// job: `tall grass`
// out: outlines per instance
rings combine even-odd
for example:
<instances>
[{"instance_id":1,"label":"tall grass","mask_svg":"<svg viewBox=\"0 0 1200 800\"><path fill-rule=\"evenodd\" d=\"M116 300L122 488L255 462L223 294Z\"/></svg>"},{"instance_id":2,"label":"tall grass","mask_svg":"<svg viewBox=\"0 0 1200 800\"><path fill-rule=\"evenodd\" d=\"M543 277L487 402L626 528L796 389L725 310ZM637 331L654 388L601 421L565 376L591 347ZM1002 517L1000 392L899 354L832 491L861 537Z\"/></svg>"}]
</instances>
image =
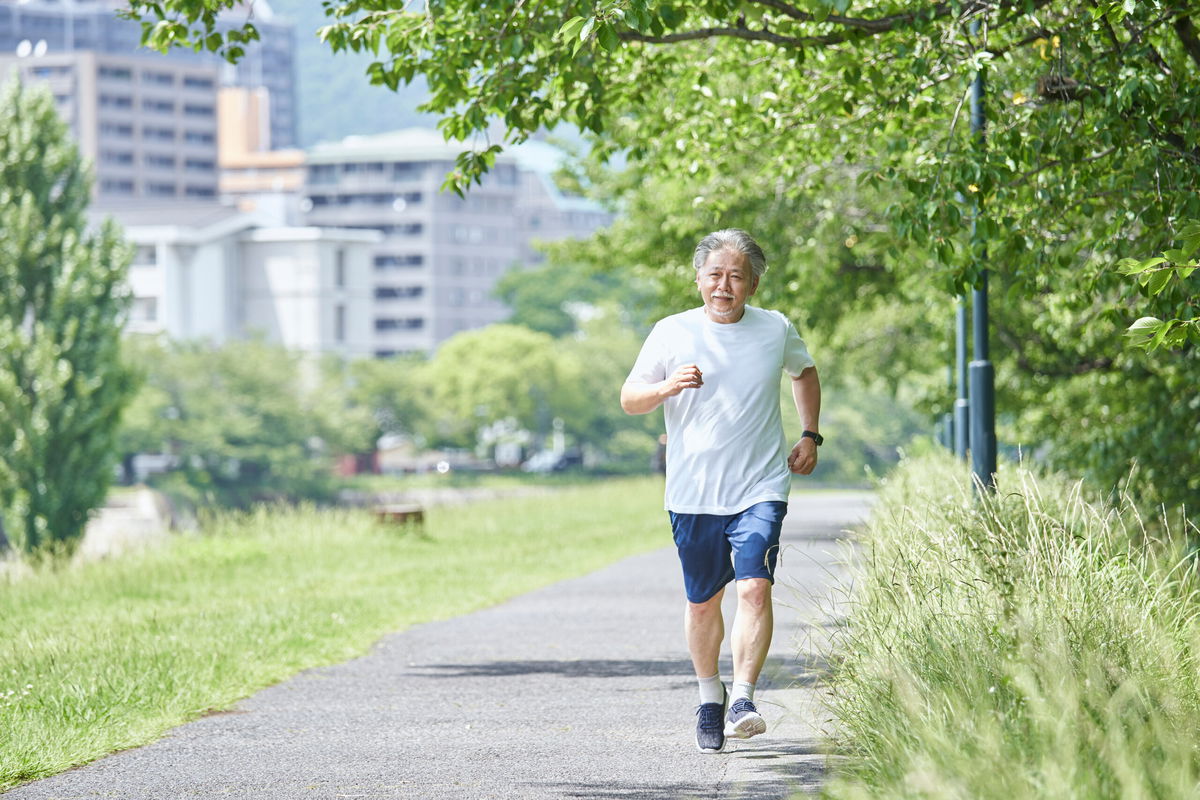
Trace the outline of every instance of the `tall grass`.
<instances>
[{"instance_id":1,"label":"tall grass","mask_svg":"<svg viewBox=\"0 0 1200 800\"><path fill-rule=\"evenodd\" d=\"M825 792L828 798L997 798L1192 798L1200 795L1200 589L1195 558L1182 557L1182 549L1148 535L1133 512L1086 500L1079 485L1006 466L998 477L999 492L987 503L978 503L960 465L940 455L907 462L889 478L857 559L860 565L832 684L832 702L846 759Z\"/></svg>"},{"instance_id":2,"label":"tall grass","mask_svg":"<svg viewBox=\"0 0 1200 800\"><path fill-rule=\"evenodd\" d=\"M217 519L198 536L181 537L164 546L108 562L48 568L0 584L0 791L24 780L53 774L112 751L149 742L176 724L233 702L308 667L338 662L361 654L381 635L411 625L467 612L565 577L586 573L626 555L670 544L658 480L609 482L532 497L429 510L425 530L381 528L366 512L266 509Z\"/></svg>"}]
</instances>

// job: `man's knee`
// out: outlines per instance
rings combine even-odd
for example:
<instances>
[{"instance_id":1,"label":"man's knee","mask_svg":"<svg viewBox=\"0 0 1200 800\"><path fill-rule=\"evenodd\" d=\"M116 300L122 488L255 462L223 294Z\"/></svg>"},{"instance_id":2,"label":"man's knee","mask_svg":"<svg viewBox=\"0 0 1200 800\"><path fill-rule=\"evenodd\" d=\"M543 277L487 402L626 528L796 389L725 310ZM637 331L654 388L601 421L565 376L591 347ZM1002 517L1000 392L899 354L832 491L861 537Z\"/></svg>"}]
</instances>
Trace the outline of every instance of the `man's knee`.
<instances>
[{"instance_id":1,"label":"man's knee","mask_svg":"<svg viewBox=\"0 0 1200 800\"><path fill-rule=\"evenodd\" d=\"M760 610L769 607L771 600L771 582L764 578L748 578L737 581L739 605L744 608L751 611Z\"/></svg>"},{"instance_id":2,"label":"man's knee","mask_svg":"<svg viewBox=\"0 0 1200 800\"><path fill-rule=\"evenodd\" d=\"M713 596L707 600L699 603L687 601L687 611L693 620L704 620L721 614L721 604L723 591L719 591Z\"/></svg>"}]
</instances>

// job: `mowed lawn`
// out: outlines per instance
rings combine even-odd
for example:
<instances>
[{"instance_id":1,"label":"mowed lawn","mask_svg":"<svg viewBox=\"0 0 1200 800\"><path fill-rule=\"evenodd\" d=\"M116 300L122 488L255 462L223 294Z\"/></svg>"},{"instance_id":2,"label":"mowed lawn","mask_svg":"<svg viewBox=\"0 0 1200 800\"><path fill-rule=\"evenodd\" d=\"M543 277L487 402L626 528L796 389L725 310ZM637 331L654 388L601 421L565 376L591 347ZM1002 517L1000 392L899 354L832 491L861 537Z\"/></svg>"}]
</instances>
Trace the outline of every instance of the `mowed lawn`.
<instances>
[{"instance_id":1,"label":"mowed lawn","mask_svg":"<svg viewBox=\"0 0 1200 800\"><path fill-rule=\"evenodd\" d=\"M27 780L54 774L113 751L150 742L177 724L232 703L307 668L339 662L362 654L381 636L411 625L466 613L561 579L584 574L626 556L671 544L658 478L614 480L540 495L428 510L424 531L383 527L362 511L275 508L221 518L197 535L180 535L163 546L110 561L48 569L0 582L0 790Z\"/></svg>"}]
</instances>

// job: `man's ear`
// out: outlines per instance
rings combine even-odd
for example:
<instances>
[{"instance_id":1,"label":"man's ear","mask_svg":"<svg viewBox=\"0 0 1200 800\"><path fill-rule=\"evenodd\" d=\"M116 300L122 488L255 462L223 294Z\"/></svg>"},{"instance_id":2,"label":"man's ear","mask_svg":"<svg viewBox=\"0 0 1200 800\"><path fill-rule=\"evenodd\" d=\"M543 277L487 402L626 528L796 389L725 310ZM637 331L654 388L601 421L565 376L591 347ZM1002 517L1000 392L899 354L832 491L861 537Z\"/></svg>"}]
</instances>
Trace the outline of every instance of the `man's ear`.
<instances>
[{"instance_id":1,"label":"man's ear","mask_svg":"<svg viewBox=\"0 0 1200 800\"><path fill-rule=\"evenodd\" d=\"M751 287L747 296L753 296L758 288L759 281L759 277L755 275L752 279Z\"/></svg>"}]
</instances>

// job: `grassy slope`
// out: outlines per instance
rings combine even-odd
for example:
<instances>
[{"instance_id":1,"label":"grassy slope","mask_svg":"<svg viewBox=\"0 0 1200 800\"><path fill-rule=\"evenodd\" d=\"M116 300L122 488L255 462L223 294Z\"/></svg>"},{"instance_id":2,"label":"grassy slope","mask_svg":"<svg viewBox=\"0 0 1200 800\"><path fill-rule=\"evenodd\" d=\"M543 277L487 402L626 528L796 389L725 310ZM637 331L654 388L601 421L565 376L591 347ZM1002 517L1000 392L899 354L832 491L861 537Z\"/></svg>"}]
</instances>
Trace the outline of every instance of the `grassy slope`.
<instances>
[{"instance_id":1,"label":"grassy slope","mask_svg":"<svg viewBox=\"0 0 1200 800\"><path fill-rule=\"evenodd\" d=\"M0 585L0 790L22 781L53 774L112 751L149 742L179 723L231 703L303 669L355 657L386 633L417 623L465 613L562 578L583 574L625 556L670 544L658 480L641 479L565 489L550 495L430 510L424 536L381 528L361 511L266 510L213 523L202 536L176 539L170 545L113 561L47 571Z\"/></svg>"},{"instance_id":2,"label":"grassy slope","mask_svg":"<svg viewBox=\"0 0 1200 800\"><path fill-rule=\"evenodd\" d=\"M984 508L973 497L960 466L941 456L909 462L887 480L870 529L862 536L862 572L855 584L849 623L840 642L842 661L833 678L833 703L848 760L826 793L829 798L968 798L975 800L1026 798L1195 798L1200 777L1200 632L1196 559L1180 559L1178 546L1147 539L1134 515L1084 501L1077 486L1014 468L1002 468L997 497Z\"/></svg>"}]
</instances>

